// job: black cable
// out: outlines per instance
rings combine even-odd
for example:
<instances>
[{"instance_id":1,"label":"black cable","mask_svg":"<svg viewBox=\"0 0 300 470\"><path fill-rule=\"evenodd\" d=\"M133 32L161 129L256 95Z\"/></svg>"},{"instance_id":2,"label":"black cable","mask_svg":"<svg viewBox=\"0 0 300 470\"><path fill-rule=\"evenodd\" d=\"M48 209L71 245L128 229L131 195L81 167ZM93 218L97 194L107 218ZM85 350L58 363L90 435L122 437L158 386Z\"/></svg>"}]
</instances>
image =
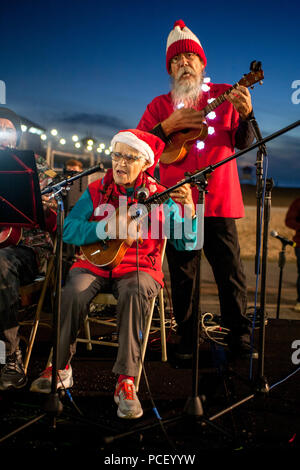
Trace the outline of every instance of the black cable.
<instances>
[{"instance_id":1,"label":"black cable","mask_svg":"<svg viewBox=\"0 0 300 470\"><path fill-rule=\"evenodd\" d=\"M142 312L141 295L140 290L139 267L139 251L138 244L139 246L138 233L137 229L136 250L137 279L138 291L139 306L140 314L140 330L139 335L140 357L142 368L143 373L147 389L150 399L152 406L153 411L158 421L162 431L165 436L168 443L173 450L177 450L175 446L169 437L167 433L161 417L158 411L153 398L150 388L146 371L144 366L144 362L142 358L142 344L143 334L141 325L142 319Z\"/></svg>"},{"instance_id":2,"label":"black cable","mask_svg":"<svg viewBox=\"0 0 300 470\"><path fill-rule=\"evenodd\" d=\"M58 376L61 383L62 387L69 399L72 404L76 410L80 415L80 416L84 416L84 415L80 409L76 404L71 394L70 390L66 388L61 378L59 371L58 372Z\"/></svg>"}]
</instances>

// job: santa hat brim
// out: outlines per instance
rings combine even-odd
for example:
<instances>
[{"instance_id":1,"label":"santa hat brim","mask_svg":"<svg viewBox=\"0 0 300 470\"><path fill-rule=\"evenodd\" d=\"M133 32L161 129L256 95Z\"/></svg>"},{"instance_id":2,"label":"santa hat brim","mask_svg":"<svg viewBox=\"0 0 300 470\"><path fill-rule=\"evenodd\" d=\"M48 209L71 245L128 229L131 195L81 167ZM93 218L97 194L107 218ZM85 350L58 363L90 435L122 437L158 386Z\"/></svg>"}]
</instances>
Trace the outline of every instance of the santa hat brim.
<instances>
[{"instance_id":1,"label":"santa hat brim","mask_svg":"<svg viewBox=\"0 0 300 470\"><path fill-rule=\"evenodd\" d=\"M112 148L117 143L124 143L140 152L145 157L149 164L149 166L153 165L155 156L153 151L149 145L143 140L139 139L136 135L132 133L127 131L122 131L124 132L120 132L114 136L111 142Z\"/></svg>"}]
</instances>

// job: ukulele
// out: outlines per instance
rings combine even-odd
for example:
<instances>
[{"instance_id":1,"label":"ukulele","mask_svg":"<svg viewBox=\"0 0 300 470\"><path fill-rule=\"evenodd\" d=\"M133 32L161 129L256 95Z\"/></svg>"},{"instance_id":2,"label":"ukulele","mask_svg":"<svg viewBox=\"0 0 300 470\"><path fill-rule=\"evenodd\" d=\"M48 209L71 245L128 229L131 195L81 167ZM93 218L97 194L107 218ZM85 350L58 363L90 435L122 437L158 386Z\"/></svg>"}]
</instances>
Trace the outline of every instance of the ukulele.
<instances>
[{"instance_id":1,"label":"ukulele","mask_svg":"<svg viewBox=\"0 0 300 470\"><path fill-rule=\"evenodd\" d=\"M169 136L169 141L166 145L163 153L160 158L160 162L167 164L177 163L184 159L190 150L196 140L204 141L208 134L208 127L206 123L202 123L201 127L197 129L183 129ZM201 110L204 115L205 116L211 112L224 102L228 94L239 85L246 87L252 87L256 82L261 82L264 76L263 70L259 69L250 72L246 75L238 82L231 87Z\"/></svg>"},{"instance_id":2,"label":"ukulele","mask_svg":"<svg viewBox=\"0 0 300 470\"><path fill-rule=\"evenodd\" d=\"M81 246L80 249L84 258L92 264L105 270L111 270L118 266L124 257L126 252L137 239L128 234L126 239L119 239L119 238L104 240L100 240L94 243ZM152 204L162 204L169 199L171 192L176 188L189 182L189 178L181 181L175 185L165 190L161 193L156 193L144 202L142 208L139 207L135 214L132 215L127 212L127 228L133 221L138 226L142 219L147 216L151 210ZM118 228L119 226L119 208L117 208L114 215L111 217L115 217L114 222ZM197 170L185 175L187 176L195 175L201 170ZM141 243L144 241L139 237L137 242Z\"/></svg>"},{"instance_id":3,"label":"ukulele","mask_svg":"<svg viewBox=\"0 0 300 470\"><path fill-rule=\"evenodd\" d=\"M5 227L0 227L0 248L3 248L12 245L18 245L22 237L22 232L23 232L21 227L10 227L3 226Z\"/></svg>"}]
</instances>

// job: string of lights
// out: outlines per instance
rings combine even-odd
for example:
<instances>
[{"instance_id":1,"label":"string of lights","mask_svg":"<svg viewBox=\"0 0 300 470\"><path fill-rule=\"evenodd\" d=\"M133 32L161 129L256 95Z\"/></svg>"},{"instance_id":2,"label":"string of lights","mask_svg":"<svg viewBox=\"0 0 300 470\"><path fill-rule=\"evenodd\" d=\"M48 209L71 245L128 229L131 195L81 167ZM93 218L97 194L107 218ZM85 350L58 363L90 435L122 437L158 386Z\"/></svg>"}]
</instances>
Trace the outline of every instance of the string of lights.
<instances>
[{"instance_id":1,"label":"string of lights","mask_svg":"<svg viewBox=\"0 0 300 470\"><path fill-rule=\"evenodd\" d=\"M40 135L41 140L46 143L50 139L57 138L57 144L63 147L69 143L73 145L77 150L82 149L88 152L96 152L99 154L103 153L106 155L110 155L112 148L107 146L104 142L99 143L96 139L88 137L80 139L77 134L73 134L71 138L68 139L61 135L57 129L51 129L49 133L45 133L39 129L32 127L28 128L25 124L21 124L21 129L23 133L28 132Z\"/></svg>"},{"instance_id":2,"label":"string of lights","mask_svg":"<svg viewBox=\"0 0 300 470\"><path fill-rule=\"evenodd\" d=\"M203 83L201 87L203 92L208 93L207 104L209 104L215 100L215 98L209 98L210 87L209 85L210 81L210 77L205 77L203 81ZM215 111L212 111L206 115L206 122L208 124L207 120L212 120L216 118L216 114ZM196 144L197 150L202 150L205 146L205 145L204 141L198 140L197 139ZM208 135L212 135L215 133L215 129L212 125L208 125ZM184 103L179 103L177 106L178 109L184 107Z\"/></svg>"}]
</instances>

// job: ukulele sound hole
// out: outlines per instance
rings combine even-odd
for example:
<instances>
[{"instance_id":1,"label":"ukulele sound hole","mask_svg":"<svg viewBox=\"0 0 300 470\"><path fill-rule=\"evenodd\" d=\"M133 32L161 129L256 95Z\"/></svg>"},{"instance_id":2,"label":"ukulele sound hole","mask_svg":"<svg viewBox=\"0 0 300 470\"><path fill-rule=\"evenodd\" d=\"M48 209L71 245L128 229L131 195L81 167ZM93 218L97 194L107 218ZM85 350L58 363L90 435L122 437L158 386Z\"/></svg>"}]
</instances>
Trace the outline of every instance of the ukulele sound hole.
<instances>
[{"instance_id":1,"label":"ukulele sound hole","mask_svg":"<svg viewBox=\"0 0 300 470\"><path fill-rule=\"evenodd\" d=\"M191 129L182 129L180 132L184 134L188 133L190 130Z\"/></svg>"}]
</instances>

